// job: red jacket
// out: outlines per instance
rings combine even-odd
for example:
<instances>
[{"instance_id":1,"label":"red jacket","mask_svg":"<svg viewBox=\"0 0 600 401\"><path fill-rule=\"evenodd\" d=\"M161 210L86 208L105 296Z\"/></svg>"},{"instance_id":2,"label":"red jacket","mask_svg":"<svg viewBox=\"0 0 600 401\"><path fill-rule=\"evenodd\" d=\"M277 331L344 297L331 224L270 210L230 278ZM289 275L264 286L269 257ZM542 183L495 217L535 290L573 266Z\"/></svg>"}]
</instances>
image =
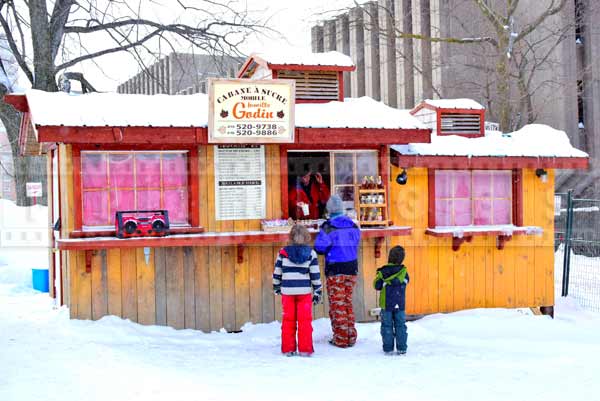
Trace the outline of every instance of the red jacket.
<instances>
[{"instance_id":1,"label":"red jacket","mask_svg":"<svg viewBox=\"0 0 600 401\"><path fill-rule=\"evenodd\" d=\"M294 219L319 219L319 204L321 204L323 208L330 196L329 189L325 183L320 184L315 181L311 181L309 186L312 202L309 198L299 182L298 184L290 190L288 199L289 203L289 216ZM307 216L303 214L302 208L297 206L297 202L302 202L309 205L309 215Z\"/></svg>"}]
</instances>

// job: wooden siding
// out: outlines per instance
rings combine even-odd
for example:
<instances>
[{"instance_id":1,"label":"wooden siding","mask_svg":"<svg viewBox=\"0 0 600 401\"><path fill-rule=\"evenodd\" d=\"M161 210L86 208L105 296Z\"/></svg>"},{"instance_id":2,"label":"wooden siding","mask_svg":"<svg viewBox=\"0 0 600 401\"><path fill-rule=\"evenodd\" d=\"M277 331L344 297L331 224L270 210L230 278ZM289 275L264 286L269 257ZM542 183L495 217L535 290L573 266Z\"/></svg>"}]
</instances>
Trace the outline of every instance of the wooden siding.
<instances>
[{"instance_id":1,"label":"wooden siding","mask_svg":"<svg viewBox=\"0 0 600 401\"><path fill-rule=\"evenodd\" d=\"M515 236L507 242L503 250L497 250L495 236L474 237L472 241L463 243L458 251L452 251L451 238L435 238L424 234L427 227L427 214L428 174L425 168L408 169L408 183L402 186L391 183L391 217L395 224L413 226L413 235L405 237L394 237L391 243L405 246L407 255L406 262L412 280L407 290L407 314L422 314L483 307L521 307L548 306L554 304L553 271L554 267L553 220L554 171L550 170L546 184L537 178L533 169L523 169L523 224L543 227L543 236ZM393 165L391 178L400 173L401 169Z\"/></svg>"},{"instance_id":2,"label":"wooden siding","mask_svg":"<svg viewBox=\"0 0 600 401\"><path fill-rule=\"evenodd\" d=\"M248 246L151 248L147 262L143 248L89 251L90 257L86 258L86 251L63 252L68 273L65 283L66 297L72 318L98 319L107 314L119 316L144 324L168 325L177 328L194 328L207 332L224 328L229 331L240 330L246 322L261 323L281 319L281 300L272 293L272 274L275 257L282 244L263 244ZM544 227L544 236L515 236L502 251L496 249L494 237L475 237L471 243L464 243L458 252L452 252L450 238L436 238L425 235L428 212L428 176L425 168L408 169L408 183L402 187L390 181L390 213L394 224L414 227L412 236L387 238L382 245L379 259L375 257L375 239L363 239L359 259L359 277L353 300L357 321L373 320L368 311L377 306L377 294L372 285L376 269L385 263L389 247L402 244L407 250L406 264L411 275L411 282L407 292L408 313L432 313L479 307L508 307L553 305L553 172L549 171L548 183L542 183L532 170L524 170L523 177L524 224ZM199 147L199 222L210 231L242 231L260 229L259 220L219 222L215 220L214 199L213 146ZM70 147L60 145L62 177L60 194L63 211L63 236L72 229L73 193L71 171ZM265 149L267 168L267 190L272 194L281 194L279 145L267 145ZM267 217L274 218L281 217L281 196L267 197ZM323 305L314 306L314 318L328 317L327 294ZM396 177L400 169L392 167L390 177ZM238 263L238 254L243 251L242 263ZM86 271L86 259L92 262Z\"/></svg>"}]
</instances>

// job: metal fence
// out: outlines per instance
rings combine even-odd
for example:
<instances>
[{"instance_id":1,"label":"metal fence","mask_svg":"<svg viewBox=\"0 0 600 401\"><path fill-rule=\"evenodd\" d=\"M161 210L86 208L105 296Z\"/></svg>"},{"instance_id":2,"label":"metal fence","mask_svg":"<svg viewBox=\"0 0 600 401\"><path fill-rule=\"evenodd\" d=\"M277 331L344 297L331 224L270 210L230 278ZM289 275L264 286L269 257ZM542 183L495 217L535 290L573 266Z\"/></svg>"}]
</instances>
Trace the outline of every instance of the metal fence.
<instances>
[{"instance_id":1,"label":"metal fence","mask_svg":"<svg viewBox=\"0 0 600 401\"><path fill-rule=\"evenodd\" d=\"M560 288L560 296L568 295L576 299L581 306L587 309L600 312L600 199L593 199L573 198L572 190L567 193L557 193L555 199L555 265L557 289Z\"/></svg>"}]
</instances>

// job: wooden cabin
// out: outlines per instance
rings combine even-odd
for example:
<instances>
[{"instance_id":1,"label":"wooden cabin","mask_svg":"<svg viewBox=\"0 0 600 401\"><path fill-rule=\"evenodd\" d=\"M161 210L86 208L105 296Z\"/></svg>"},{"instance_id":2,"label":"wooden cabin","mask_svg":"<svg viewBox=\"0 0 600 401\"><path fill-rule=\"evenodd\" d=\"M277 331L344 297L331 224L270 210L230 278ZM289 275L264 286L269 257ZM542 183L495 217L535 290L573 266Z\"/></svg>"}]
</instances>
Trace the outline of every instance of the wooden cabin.
<instances>
[{"instance_id":1,"label":"wooden cabin","mask_svg":"<svg viewBox=\"0 0 600 401\"><path fill-rule=\"evenodd\" d=\"M372 321L377 295L371 284L377 268L386 262L388 249L397 243L406 247L411 284L408 288L407 313L417 314L449 311L475 307L553 306L553 181L555 168L586 168L588 157L573 150L566 156L448 154L458 146L440 146L437 140L485 141L482 108L478 110L480 133L462 132L466 137L434 135L419 110L395 110L366 97L358 99L343 98L343 73L355 69L351 59L338 53L285 56L252 55L239 71L240 84L285 80L295 87L294 124L289 141L218 140L209 131L210 97L200 94L183 96L110 94L73 95L32 91L6 98L24 115L21 128L22 150L48 156L50 221L55 231L51 274L52 294L68 305L72 319L97 319L110 314L141 323L204 330L240 330L246 322L270 322L280 318L280 300L272 293L272 274L275 255L287 239L287 233L263 230L262 220L289 218L288 194L298 176L310 171L320 172L331 192L341 194L347 212L363 220L363 212L381 207L386 213L376 221L361 221L362 240L359 255L359 278L354 298L357 321ZM114 212L125 209L168 209L172 225L170 235L163 237L116 238L114 224ZM453 192L457 182L487 182L503 196L484 198L471 193L463 199ZM467 220L453 208L470 195L468 202L496 202L498 213L483 208L478 220ZM366 177L381 177L384 186L375 205L365 204L361 181ZM244 181L251 174L258 174L251 191L239 188L225 194L223 186ZM327 301L314 308L314 318L328 317Z\"/></svg>"}]
</instances>

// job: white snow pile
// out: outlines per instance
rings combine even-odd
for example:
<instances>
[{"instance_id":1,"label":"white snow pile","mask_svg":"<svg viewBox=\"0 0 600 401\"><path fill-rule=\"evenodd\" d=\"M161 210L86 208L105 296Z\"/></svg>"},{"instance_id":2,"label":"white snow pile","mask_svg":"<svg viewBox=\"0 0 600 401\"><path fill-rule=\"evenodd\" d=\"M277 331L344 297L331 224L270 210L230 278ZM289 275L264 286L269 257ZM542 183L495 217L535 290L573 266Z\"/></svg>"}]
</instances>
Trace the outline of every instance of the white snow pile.
<instances>
[{"instance_id":1,"label":"white snow pile","mask_svg":"<svg viewBox=\"0 0 600 401\"><path fill-rule=\"evenodd\" d=\"M245 325L239 335L220 332L205 334L198 331L139 325L114 317L106 317L98 321L69 320L67 308L54 309L49 296L29 291L13 292L11 283L2 282L0 288L0 400L36 401L42 398L46 401L167 400L315 400L425 400L429 401L510 400L593 400L600 394L600 382L597 378L597 366L600 359L600 315L580 310L572 300L557 299L555 319L534 315L527 309L478 309L449 314L436 314L408 323L409 351L405 357L382 355L379 323L358 324L358 343L348 350L335 348L326 343L331 333L328 319L314 321L315 354L311 358L285 357L280 354L280 323Z\"/></svg>"},{"instance_id":2,"label":"white snow pile","mask_svg":"<svg viewBox=\"0 0 600 401\"><path fill-rule=\"evenodd\" d=\"M249 57L256 57L265 61L269 64L280 65L296 65L319 66L331 66L352 67L355 65L350 57L342 53L335 51L316 53L308 53L300 51L291 50L289 51L282 51L272 52L268 51L264 52L255 52Z\"/></svg>"},{"instance_id":3,"label":"white snow pile","mask_svg":"<svg viewBox=\"0 0 600 401\"><path fill-rule=\"evenodd\" d=\"M102 93L93 93L82 95L75 95L62 92L52 93L36 90L28 90L26 94L34 125L55 126L115 126L119 127L136 126L163 127L201 127L207 125L208 117L208 99L206 94L180 95L149 95Z\"/></svg>"},{"instance_id":4,"label":"white snow pile","mask_svg":"<svg viewBox=\"0 0 600 401\"><path fill-rule=\"evenodd\" d=\"M473 99L463 98L459 98L457 99L434 99L436 100L428 99L422 101L427 104L437 108L450 109L462 109L481 110L485 108Z\"/></svg>"},{"instance_id":5,"label":"white snow pile","mask_svg":"<svg viewBox=\"0 0 600 401\"><path fill-rule=\"evenodd\" d=\"M13 291L32 291L32 268L44 269L48 268L47 214L48 207L42 206L18 207L12 201L0 199L0 284L14 284Z\"/></svg>"},{"instance_id":6,"label":"white snow pile","mask_svg":"<svg viewBox=\"0 0 600 401\"><path fill-rule=\"evenodd\" d=\"M404 155L429 155L452 156L467 156L472 157L485 156L544 157L588 157L588 154L573 147L564 131L560 131L544 124L530 124L515 132L508 134L492 131L488 131L484 137L470 138L454 135L445 136L431 135L431 143L427 144L421 143L413 143L406 145L392 145L393 149Z\"/></svg>"},{"instance_id":7,"label":"white snow pile","mask_svg":"<svg viewBox=\"0 0 600 401\"><path fill-rule=\"evenodd\" d=\"M424 125L406 110L399 110L388 106L369 97L362 97L358 98L346 98L343 102L335 101L327 103L307 103L297 104L295 120L298 127L326 128L363 128L386 129L427 129Z\"/></svg>"},{"instance_id":8,"label":"white snow pile","mask_svg":"<svg viewBox=\"0 0 600 401\"><path fill-rule=\"evenodd\" d=\"M34 124L45 126L61 126L118 127L137 126L160 127L206 127L208 123L208 98L206 94L183 95L146 95L103 93L94 93L82 95L73 95L65 93L52 93L36 90L29 90L26 94ZM422 129L426 127L407 111L389 107L368 97L347 98L342 102L303 104L296 104L295 119L297 127L335 128Z\"/></svg>"}]
</instances>

